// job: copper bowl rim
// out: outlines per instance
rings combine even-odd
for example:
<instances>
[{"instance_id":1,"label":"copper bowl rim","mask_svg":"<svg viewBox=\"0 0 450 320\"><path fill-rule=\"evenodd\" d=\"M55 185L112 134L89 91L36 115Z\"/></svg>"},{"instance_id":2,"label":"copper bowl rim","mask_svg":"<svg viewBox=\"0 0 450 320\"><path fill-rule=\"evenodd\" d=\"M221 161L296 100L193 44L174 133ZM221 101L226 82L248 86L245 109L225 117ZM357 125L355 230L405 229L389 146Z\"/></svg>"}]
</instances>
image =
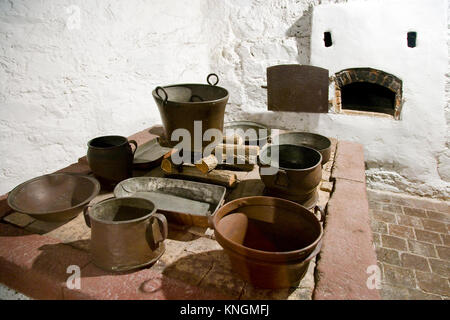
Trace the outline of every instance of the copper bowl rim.
<instances>
[{"instance_id":1,"label":"copper bowl rim","mask_svg":"<svg viewBox=\"0 0 450 320\"><path fill-rule=\"evenodd\" d=\"M310 167L306 168L287 168L279 166L274 166L274 168L281 169L281 170L297 172L308 171L317 168L317 167L322 165L322 161L323 159L322 155L319 151L315 149L310 147L297 145L287 144L268 144L261 148L261 149L257 157L258 163L261 171L261 167L271 167L271 161L268 165L267 163L262 161L261 156L264 152L267 152L267 149L272 147L289 146L293 147L298 148L308 149L311 150L319 155L319 161L314 165Z\"/></svg>"},{"instance_id":2,"label":"copper bowl rim","mask_svg":"<svg viewBox=\"0 0 450 320\"><path fill-rule=\"evenodd\" d=\"M33 178L22 183L17 186L8 194L7 201L8 206L15 211L31 215L42 215L63 213L68 212L75 209L83 207L91 201L97 196L101 189L100 184L96 178L90 176L71 173L52 173ZM81 178L86 179L93 183L94 189L91 195L83 201L76 205L68 208L64 209L42 212L33 212L24 210L16 206L12 203L14 199L16 194L24 187L30 183L34 182L49 176L69 176L77 178Z\"/></svg>"},{"instance_id":3,"label":"copper bowl rim","mask_svg":"<svg viewBox=\"0 0 450 320\"><path fill-rule=\"evenodd\" d=\"M240 198L227 203L217 210L212 219L213 226L215 231L219 237L216 237L219 243L225 242L225 248L242 255L244 251L253 254L252 258L256 257L253 255L262 256L271 256L276 260L279 258L285 258L283 261L295 260L298 255L316 247L322 239L323 235L323 227L317 218L306 208L295 202L284 199L274 197L262 196L252 196L248 197ZM232 241L225 237L217 230L216 225L218 221L226 215L225 213L221 218L217 218L226 207L235 205L239 202L244 202L247 200L270 200L283 203L287 205L297 207L308 212L317 223L320 231L316 240L309 245L300 249L289 251L278 251L280 252L267 251L250 248ZM238 205L235 209L240 207ZM230 210L227 214L231 212Z\"/></svg>"},{"instance_id":4,"label":"copper bowl rim","mask_svg":"<svg viewBox=\"0 0 450 320\"><path fill-rule=\"evenodd\" d=\"M90 219L102 224L111 225L116 225L125 224L144 221L156 213L157 209L156 204L150 200L144 198L136 197L122 197L118 198L112 197L98 202L88 207L91 209L95 208L97 206L102 205L108 202L128 200L133 200L150 203L154 206L150 213L138 218L126 220L118 221L113 221L100 219L90 214L90 210L88 210L89 218Z\"/></svg>"},{"instance_id":5,"label":"copper bowl rim","mask_svg":"<svg viewBox=\"0 0 450 320\"><path fill-rule=\"evenodd\" d=\"M205 84L197 83L183 83L181 84L175 84L171 85L161 86L163 89L171 87L181 87L192 86L203 87L201 86L207 87L211 87L218 88L222 90L224 90L225 94L226 95L221 98L220 98L212 100L198 101L192 102L188 101L184 102L176 102L172 100L168 99L166 105L170 103L174 103L178 106L183 106L200 105L205 104L205 105L213 103L218 103L228 99L229 98L229 94L228 90L220 86L214 85ZM163 102L164 100L159 97L156 93L156 89L155 88L152 92L153 97L158 101L159 101Z\"/></svg>"},{"instance_id":6,"label":"copper bowl rim","mask_svg":"<svg viewBox=\"0 0 450 320\"><path fill-rule=\"evenodd\" d=\"M123 136L117 135L106 135L104 136L100 136L93 138L92 139L88 141L87 146L92 149L99 150L110 150L116 148L121 147L129 143L129 142L128 138ZM125 139L124 140L121 144L108 147L97 147L92 145L92 142L97 139L106 138L112 138L112 137Z\"/></svg>"},{"instance_id":7,"label":"copper bowl rim","mask_svg":"<svg viewBox=\"0 0 450 320\"><path fill-rule=\"evenodd\" d=\"M326 151L326 150L330 149L332 144L331 140L327 137L323 135L315 133L303 131L290 131L288 132L283 132L272 135L271 134L271 138L278 136L299 134L307 136L314 136L319 138L326 142L328 146L324 148L318 149L320 148L314 148L310 146L306 146L320 152ZM277 143L274 145L282 145L287 143L280 144L282 143Z\"/></svg>"}]
</instances>

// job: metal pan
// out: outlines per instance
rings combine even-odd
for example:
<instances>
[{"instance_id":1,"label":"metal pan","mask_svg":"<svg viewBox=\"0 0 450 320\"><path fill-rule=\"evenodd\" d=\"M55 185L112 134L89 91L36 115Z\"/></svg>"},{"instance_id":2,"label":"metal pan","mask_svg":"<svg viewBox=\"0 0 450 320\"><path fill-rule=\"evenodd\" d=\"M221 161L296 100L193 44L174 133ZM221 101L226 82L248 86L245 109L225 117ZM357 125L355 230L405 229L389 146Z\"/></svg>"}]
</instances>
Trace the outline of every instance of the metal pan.
<instances>
[{"instance_id":1,"label":"metal pan","mask_svg":"<svg viewBox=\"0 0 450 320\"><path fill-rule=\"evenodd\" d=\"M257 136L256 139L248 136L243 137L245 145L257 145L261 147L266 143L269 138L271 134L271 129L259 123L251 121L231 121L233 122L228 122L224 124L224 134L228 134L225 132L228 130L243 130L244 133L250 129L255 131ZM264 129L266 130L266 134L264 134Z\"/></svg>"},{"instance_id":2,"label":"metal pan","mask_svg":"<svg viewBox=\"0 0 450 320\"><path fill-rule=\"evenodd\" d=\"M177 224L194 225L204 227L208 227L208 218L213 215L216 211L223 203L226 191L225 187L203 183L176 179L153 177L136 177L122 181L115 187L114 192L115 197L119 198L126 197L137 197L147 199L151 201L156 205L158 212L163 213L169 221Z\"/></svg>"},{"instance_id":3,"label":"metal pan","mask_svg":"<svg viewBox=\"0 0 450 320\"><path fill-rule=\"evenodd\" d=\"M277 135L272 136L272 143L280 145L292 145L308 147L317 150L322 156L322 165L329 161L331 153L331 141L326 137L318 134L307 132L287 132L285 133L281 133Z\"/></svg>"},{"instance_id":4,"label":"metal pan","mask_svg":"<svg viewBox=\"0 0 450 320\"><path fill-rule=\"evenodd\" d=\"M27 181L19 185L10 192L7 199L8 204L13 210L27 214L38 220L59 222L69 220L77 216L88 203L97 196L100 190L100 184L95 178L88 176L65 173L55 173L38 177Z\"/></svg>"},{"instance_id":5,"label":"metal pan","mask_svg":"<svg viewBox=\"0 0 450 320\"><path fill-rule=\"evenodd\" d=\"M133 168L138 169L149 169L157 166L161 163L163 156L171 150L171 148L161 146L158 138L153 139L142 145L138 146L135 153L133 163Z\"/></svg>"}]
</instances>

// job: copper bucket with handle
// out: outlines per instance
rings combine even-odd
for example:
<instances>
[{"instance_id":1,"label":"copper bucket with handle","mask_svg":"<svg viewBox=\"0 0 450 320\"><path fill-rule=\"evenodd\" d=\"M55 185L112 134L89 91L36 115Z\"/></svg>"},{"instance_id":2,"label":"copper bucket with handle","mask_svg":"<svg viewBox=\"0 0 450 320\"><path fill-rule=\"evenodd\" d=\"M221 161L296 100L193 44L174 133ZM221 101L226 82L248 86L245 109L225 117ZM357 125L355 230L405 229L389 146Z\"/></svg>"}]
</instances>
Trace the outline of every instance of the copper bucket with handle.
<instances>
[{"instance_id":1,"label":"copper bucket with handle","mask_svg":"<svg viewBox=\"0 0 450 320\"><path fill-rule=\"evenodd\" d=\"M178 141L171 141L172 133L178 129L186 129L190 135L190 141L188 141L189 152L200 152L211 142L207 140L203 142L203 135L209 129L218 129L221 133L223 129L225 108L229 97L228 91L224 88L218 86L219 79L217 75L213 73L208 75L207 80L207 84L178 84L161 87L160 85L154 89L152 94L160 113L163 125L166 139L172 147L176 145ZM201 137L195 137L195 126L196 122L201 123L201 129L197 134L201 133Z\"/></svg>"}]
</instances>

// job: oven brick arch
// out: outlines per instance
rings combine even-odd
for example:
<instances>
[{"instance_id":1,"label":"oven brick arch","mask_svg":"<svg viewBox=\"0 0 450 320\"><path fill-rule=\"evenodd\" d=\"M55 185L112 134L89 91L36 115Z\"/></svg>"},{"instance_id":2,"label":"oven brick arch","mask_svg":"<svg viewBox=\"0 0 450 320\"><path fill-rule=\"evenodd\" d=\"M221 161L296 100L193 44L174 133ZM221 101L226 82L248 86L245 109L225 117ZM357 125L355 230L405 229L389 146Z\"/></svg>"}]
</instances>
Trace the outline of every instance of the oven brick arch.
<instances>
[{"instance_id":1,"label":"oven brick arch","mask_svg":"<svg viewBox=\"0 0 450 320\"><path fill-rule=\"evenodd\" d=\"M335 85L335 94L334 107L337 113L343 113L341 97L341 91L343 87L349 84L357 82L366 82L376 84L389 89L395 93L394 119L398 120L400 119L402 104L402 80L393 75L383 71L371 68L348 68L350 69L345 69L338 72L332 77Z\"/></svg>"}]
</instances>

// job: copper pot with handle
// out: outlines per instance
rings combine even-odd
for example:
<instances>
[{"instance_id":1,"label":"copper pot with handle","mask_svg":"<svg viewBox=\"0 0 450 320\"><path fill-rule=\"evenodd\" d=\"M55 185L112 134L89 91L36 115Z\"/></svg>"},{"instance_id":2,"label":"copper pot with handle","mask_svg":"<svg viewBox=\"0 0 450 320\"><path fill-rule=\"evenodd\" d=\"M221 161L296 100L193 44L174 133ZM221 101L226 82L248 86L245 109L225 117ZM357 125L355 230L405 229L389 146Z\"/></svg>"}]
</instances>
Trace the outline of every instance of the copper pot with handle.
<instances>
[{"instance_id":1,"label":"copper pot with handle","mask_svg":"<svg viewBox=\"0 0 450 320\"><path fill-rule=\"evenodd\" d=\"M137 148L137 142L134 140L129 140L125 137L121 136L112 135L110 136L103 136L94 138L88 142L87 160L91 170L105 189L110 189L121 181L131 177L132 175L133 162L134 154ZM135 147L132 149L131 144Z\"/></svg>"},{"instance_id":2,"label":"copper pot with handle","mask_svg":"<svg viewBox=\"0 0 450 320\"><path fill-rule=\"evenodd\" d=\"M286 144L278 145L272 144L264 147L260 152L258 159L259 170L261 178L266 187L266 193L275 196L294 201L304 206L309 209L313 208L317 201L318 197L317 188L321 180L322 174L322 155L314 149L302 146ZM264 170L270 168L271 174L265 174Z\"/></svg>"},{"instance_id":3,"label":"copper pot with handle","mask_svg":"<svg viewBox=\"0 0 450 320\"><path fill-rule=\"evenodd\" d=\"M168 226L165 216L156 213L156 206L150 200L132 197L124 198L110 198L85 208L83 212L86 224L91 228L91 250L94 264L105 270L112 271L125 271L146 266L158 260L165 251L164 241L168 235Z\"/></svg>"},{"instance_id":4,"label":"copper pot with handle","mask_svg":"<svg viewBox=\"0 0 450 320\"><path fill-rule=\"evenodd\" d=\"M201 151L211 142L207 140L203 141L203 136L208 129L216 129L222 133L223 128L225 108L229 97L228 91L224 88L218 86L219 79L216 74L212 73L207 76L207 84L189 83L191 84L178 84L166 86L159 86L154 89L152 93L154 99L158 107L162 121L166 138L172 147L179 143L176 141L172 141L172 134L178 129L185 129L190 133L190 137L186 142L188 151L195 152ZM196 125L202 125L198 127L199 132L196 132Z\"/></svg>"}]
</instances>

